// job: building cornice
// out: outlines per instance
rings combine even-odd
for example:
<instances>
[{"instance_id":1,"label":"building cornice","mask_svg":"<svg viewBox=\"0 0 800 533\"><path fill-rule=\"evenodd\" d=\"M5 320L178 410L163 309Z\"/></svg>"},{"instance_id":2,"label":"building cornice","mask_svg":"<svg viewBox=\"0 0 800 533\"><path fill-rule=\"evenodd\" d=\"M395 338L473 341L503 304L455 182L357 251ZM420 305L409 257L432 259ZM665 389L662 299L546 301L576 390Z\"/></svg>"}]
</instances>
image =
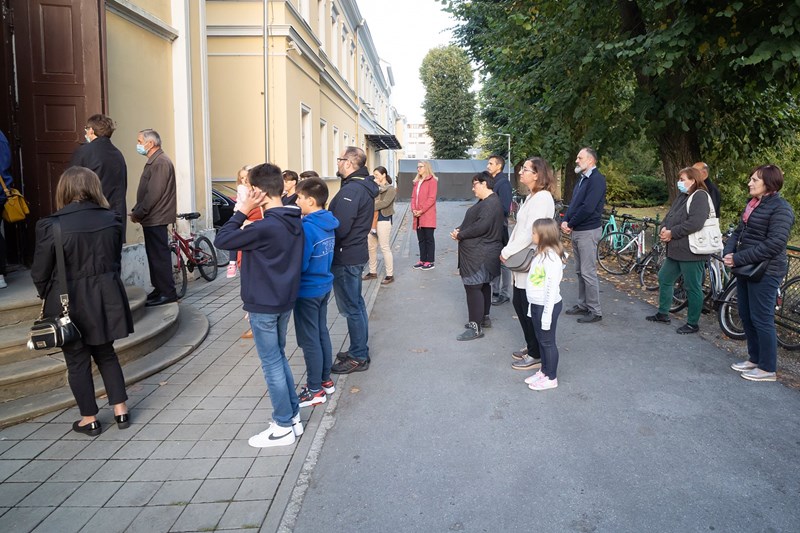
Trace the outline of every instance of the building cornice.
<instances>
[{"instance_id":1,"label":"building cornice","mask_svg":"<svg viewBox=\"0 0 800 533\"><path fill-rule=\"evenodd\" d=\"M162 38L171 42L175 41L179 36L179 31L157 17L139 7L128 0L105 0L106 9L110 12L115 14L128 21Z\"/></svg>"},{"instance_id":2,"label":"building cornice","mask_svg":"<svg viewBox=\"0 0 800 533\"><path fill-rule=\"evenodd\" d=\"M326 70L325 71L320 72L320 79L328 86L335 91L340 98L351 108L353 112L358 113L358 107L350 95L348 95Z\"/></svg>"},{"instance_id":3,"label":"building cornice","mask_svg":"<svg viewBox=\"0 0 800 533\"><path fill-rule=\"evenodd\" d=\"M325 63L319 56L316 49L315 51L297 31L295 28L289 25L270 25L269 30L270 36L286 37L294 42L299 52L307 56L309 60L318 71L322 72L325 67Z\"/></svg>"}]
</instances>

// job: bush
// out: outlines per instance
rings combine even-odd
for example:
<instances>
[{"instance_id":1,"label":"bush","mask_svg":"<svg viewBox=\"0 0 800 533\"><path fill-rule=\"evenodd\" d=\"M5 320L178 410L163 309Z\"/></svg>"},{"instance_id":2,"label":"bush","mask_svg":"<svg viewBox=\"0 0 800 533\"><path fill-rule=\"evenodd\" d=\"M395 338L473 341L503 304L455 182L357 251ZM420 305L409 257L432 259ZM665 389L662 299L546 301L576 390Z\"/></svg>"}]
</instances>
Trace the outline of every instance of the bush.
<instances>
[{"instance_id":1,"label":"bush","mask_svg":"<svg viewBox=\"0 0 800 533\"><path fill-rule=\"evenodd\" d=\"M614 205L625 205L633 207L648 207L664 205L668 200L668 192L665 182L657 177L645 175L636 175L626 176L616 168L612 162L602 168L607 180L607 203Z\"/></svg>"},{"instance_id":2,"label":"bush","mask_svg":"<svg viewBox=\"0 0 800 533\"><path fill-rule=\"evenodd\" d=\"M633 175L628 178L630 183L635 187L637 196L639 201L644 203L643 207L662 205L666 203L669 197L666 185L663 180L653 176L639 175Z\"/></svg>"}]
</instances>

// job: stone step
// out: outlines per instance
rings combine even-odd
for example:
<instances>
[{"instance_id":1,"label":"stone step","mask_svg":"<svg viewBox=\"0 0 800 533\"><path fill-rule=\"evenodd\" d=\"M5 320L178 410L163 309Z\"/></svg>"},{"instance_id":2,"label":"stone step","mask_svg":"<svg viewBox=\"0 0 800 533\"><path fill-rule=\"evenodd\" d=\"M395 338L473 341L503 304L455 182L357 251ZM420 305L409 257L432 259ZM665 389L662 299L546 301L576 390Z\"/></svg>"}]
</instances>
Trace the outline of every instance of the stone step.
<instances>
[{"instance_id":1,"label":"stone step","mask_svg":"<svg viewBox=\"0 0 800 533\"><path fill-rule=\"evenodd\" d=\"M187 305L180 305L176 323L177 328L172 336L158 348L135 360L123 365L123 372L127 386L156 373L173 364L192 352L205 338L209 329L209 322L204 314ZM0 404L0 428L39 416L58 409L63 409L75 405L74 398L68 386L63 386L51 390L37 393ZM106 393L101 379L95 377L96 393L98 397ZM135 421L136 416L134 407L131 414Z\"/></svg>"},{"instance_id":2,"label":"stone step","mask_svg":"<svg viewBox=\"0 0 800 533\"><path fill-rule=\"evenodd\" d=\"M40 351L34 351L27 348L30 328L34 319L39 317L41 303L37 297L34 317L15 321L0 327L0 365L35 359L44 353ZM146 311L146 292L139 287L129 286L126 290L135 323L143 317ZM22 316L28 317L31 306L19 307L25 302L17 299L16 308ZM6 307L11 309L6 301ZM0 367L0 372L6 371Z\"/></svg>"},{"instance_id":3,"label":"stone step","mask_svg":"<svg viewBox=\"0 0 800 533\"><path fill-rule=\"evenodd\" d=\"M18 399L30 395L52 390L64 386L67 382L65 365L63 361L63 354L59 350L52 354L45 354L35 351L36 357L29 359L0 365L0 402ZM122 365L136 360L153 351L170 339L177 327L179 310L178 304L169 304L147 309L147 313L135 324L135 333L115 343L115 349ZM98 375L95 367L94 374Z\"/></svg>"}]
</instances>

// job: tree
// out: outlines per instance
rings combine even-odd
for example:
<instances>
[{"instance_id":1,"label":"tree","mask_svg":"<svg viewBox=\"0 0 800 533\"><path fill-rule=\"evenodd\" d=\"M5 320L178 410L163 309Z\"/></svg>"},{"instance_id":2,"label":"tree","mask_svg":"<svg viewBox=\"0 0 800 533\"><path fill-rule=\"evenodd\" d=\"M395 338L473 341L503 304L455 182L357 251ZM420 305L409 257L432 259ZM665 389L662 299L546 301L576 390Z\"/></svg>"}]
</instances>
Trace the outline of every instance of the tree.
<instances>
[{"instance_id":1,"label":"tree","mask_svg":"<svg viewBox=\"0 0 800 533\"><path fill-rule=\"evenodd\" d=\"M460 47L452 46L438 47L430 50L424 59L420 68L420 78L426 90L423 108L428 132L433 141L433 153L435 158L446 159L464 159L468 157L466 150L474 144L476 137L475 94L469 91L474 79L468 56Z\"/></svg>"},{"instance_id":2,"label":"tree","mask_svg":"<svg viewBox=\"0 0 800 533\"><path fill-rule=\"evenodd\" d=\"M504 108L496 113L495 120L505 120L519 131L515 138L525 139L571 163L570 157L578 146L589 143L602 152L617 150L644 134L658 151L672 198L675 194L675 177L679 169L703 158L758 160L767 149L785 141L800 125L798 109L798 82L800 78L800 4L791 0L753 0L748 2L663 0L625 0L597 2L589 11L585 2L574 0L510 0L502 3L489 0L441 0L462 24L455 30L459 41L492 80L490 101Z\"/></svg>"}]
</instances>

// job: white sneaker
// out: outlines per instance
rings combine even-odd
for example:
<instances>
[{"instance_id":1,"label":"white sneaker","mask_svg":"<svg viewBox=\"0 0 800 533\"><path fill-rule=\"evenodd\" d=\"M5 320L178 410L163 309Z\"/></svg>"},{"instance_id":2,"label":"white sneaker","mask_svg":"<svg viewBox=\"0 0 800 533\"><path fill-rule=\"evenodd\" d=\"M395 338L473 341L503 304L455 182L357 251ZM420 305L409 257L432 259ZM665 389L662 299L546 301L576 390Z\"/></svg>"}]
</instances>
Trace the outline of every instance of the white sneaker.
<instances>
[{"instance_id":1,"label":"white sneaker","mask_svg":"<svg viewBox=\"0 0 800 533\"><path fill-rule=\"evenodd\" d=\"M537 391L547 390L556 388L558 385L557 379L550 379L545 377L545 378L535 382L536 383L529 384L529 389Z\"/></svg>"},{"instance_id":2,"label":"white sneaker","mask_svg":"<svg viewBox=\"0 0 800 533\"><path fill-rule=\"evenodd\" d=\"M546 377L540 370L535 373L524 380L526 384L530 385Z\"/></svg>"},{"instance_id":3,"label":"white sneaker","mask_svg":"<svg viewBox=\"0 0 800 533\"><path fill-rule=\"evenodd\" d=\"M7 288L7 284L5 280L3 275L0 275L0 289Z\"/></svg>"},{"instance_id":4,"label":"white sneaker","mask_svg":"<svg viewBox=\"0 0 800 533\"><path fill-rule=\"evenodd\" d=\"M296 440L294 426L290 427L282 427L278 425L273 421L269 425L268 429L250 438L247 443L252 447L259 448L290 445L294 444Z\"/></svg>"},{"instance_id":5,"label":"white sneaker","mask_svg":"<svg viewBox=\"0 0 800 533\"><path fill-rule=\"evenodd\" d=\"M295 436L297 437L301 436L304 432L304 427L301 419L300 412L294 417L292 419L292 428Z\"/></svg>"},{"instance_id":6,"label":"white sneaker","mask_svg":"<svg viewBox=\"0 0 800 533\"><path fill-rule=\"evenodd\" d=\"M732 364L731 367L734 370L740 372L745 372L757 368L756 364L749 361L749 360L745 360L740 362Z\"/></svg>"}]
</instances>

